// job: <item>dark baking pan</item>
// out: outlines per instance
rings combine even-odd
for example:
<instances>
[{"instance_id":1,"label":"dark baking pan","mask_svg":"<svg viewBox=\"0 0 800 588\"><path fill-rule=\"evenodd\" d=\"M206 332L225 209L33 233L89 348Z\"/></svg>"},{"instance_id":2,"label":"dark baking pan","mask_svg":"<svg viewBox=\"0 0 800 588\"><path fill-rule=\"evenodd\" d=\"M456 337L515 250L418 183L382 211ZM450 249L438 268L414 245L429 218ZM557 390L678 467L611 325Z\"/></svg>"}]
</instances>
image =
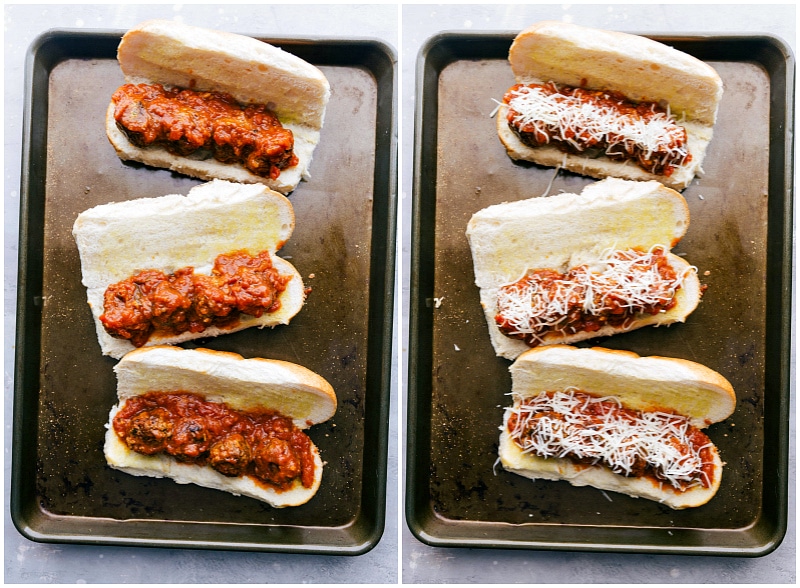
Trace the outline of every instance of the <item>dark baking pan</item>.
<instances>
[{"instance_id":1,"label":"dark baking pan","mask_svg":"<svg viewBox=\"0 0 800 588\"><path fill-rule=\"evenodd\" d=\"M657 38L714 65L726 87L703 176L683 192L691 211L691 226L675 251L697 266L707 290L702 303L685 324L645 329L586 343L651 355L681 357L705 364L730 379L739 398L734 415L707 430L727 464L719 493L703 507L676 512L658 503L562 482L532 481L495 467L500 424L510 388L509 361L495 357L480 305L465 230L472 213L488 205L545 194L555 170L511 161L498 141L491 113L514 80L506 59L514 34L442 34L429 40L419 54L413 207L408 396L407 522L417 538L430 545L447 546L760 556L772 551L783 538L787 522L787 470L790 373L792 179L794 60L784 42L768 36L674 36ZM551 192L579 192L591 179L563 172L556 175Z\"/></svg>"},{"instance_id":2,"label":"dark baking pan","mask_svg":"<svg viewBox=\"0 0 800 588\"><path fill-rule=\"evenodd\" d=\"M28 52L21 212L11 516L23 535L36 541L256 550L358 555L374 547L384 529L396 216L395 61L393 49L373 40L267 39L322 68L333 88L322 136L311 167L312 180L302 183L291 195L297 227L280 255L291 260L312 290L301 313L287 326L263 330L253 329L192 344L243 354L291 361L317 371L333 385L340 403L333 419L308 430L326 463L320 491L307 505L276 510L254 500L166 480L133 477L107 468L102 452L104 424L116 398L112 359L101 356L81 279L78 252L70 232L78 213L100 203L186 192L199 181L166 171L119 161L104 134L103 115L111 93L124 80L115 59L121 32L50 31L38 39Z\"/></svg>"}]
</instances>

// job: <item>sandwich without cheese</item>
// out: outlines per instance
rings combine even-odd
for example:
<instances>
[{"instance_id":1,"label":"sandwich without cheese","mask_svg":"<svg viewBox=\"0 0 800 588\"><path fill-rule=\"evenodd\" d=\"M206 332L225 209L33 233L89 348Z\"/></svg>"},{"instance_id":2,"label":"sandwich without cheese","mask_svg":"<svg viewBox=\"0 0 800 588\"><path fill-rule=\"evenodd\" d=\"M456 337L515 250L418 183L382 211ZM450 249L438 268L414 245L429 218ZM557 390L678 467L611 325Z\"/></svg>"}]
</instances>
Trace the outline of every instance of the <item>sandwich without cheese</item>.
<instances>
[{"instance_id":1,"label":"sandwich without cheese","mask_svg":"<svg viewBox=\"0 0 800 588\"><path fill-rule=\"evenodd\" d=\"M136 347L178 343L192 339L215 336L255 326L260 327L288 324L305 303L305 290L301 277L293 265L275 254L292 234L295 224L293 207L286 197L259 184L239 184L216 180L195 187L186 195L170 195L99 205L80 214L74 223L73 232L80 254L82 277L103 354L118 358Z\"/></svg>"},{"instance_id":2,"label":"sandwich without cheese","mask_svg":"<svg viewBox=\"0 0 800 588\"><path fill-rule=\"evenodd\" d=\"M506 470L532 479L565 480L576 486L588 486L658 501L674 509L701 506L712 498L720 486L723 464L716 447L702 429L733 414L736 401L732 386L723 376L700 364L682 359L659 357L643 357L631 352L597 348L583 349L559 345L526 351L511 365L513 405L505 410L499 449L500 462Z\"/></svg>"},{"instance_id":3,"label":"sandwich without cheese","mask_svg":"<svg viewBox=\"0 0 800 588\"><path fill-rule=\"evenodd\" d=\"M493 205L474 213L465 231L471 248L475 278L493 346L498 356L513 359L530 347L573 342L620 333L650 325L663 325L684 321L700 302L702 290L695 267L671 252L689 226L689 211L683 196L655 181L639 182L610 178L589 185L579 194L566 193Z\"/></svg>"},{"instance_id":4,"label":"sandwich without cheese","mask_svg":"<svg viewBox=\"0 0 800 588\"><path fill-rule=\"evenodd\" d=\"M641 36L602 30L560 22L542 21L524 30L515 39L509 51L509 62L518 83L506 92L497 114L497 132L510 157L552 167L559 166L573 172L597 178L614 177L636 180L657 180L676 190L683 190L702 169L702 162L711 139L723 88L721 78L711 66L681 51Z\"/></svg>"},{"instance_id":5,"label":"sandwich without cheese","mask_svg":"<svg viewBox=\"0 0 800 588\"><path fill-rule=\"evenodd\" d=\"M262 183L284 195L294 190L300 180L306 178L315 148L319 141L330 90L328 81L319 69L296 56L254 38L161 20L151 20L126 32L119 46L117 56L127 83L116 91L108 107L105 124L108 137L120 158L172 170L205 180L220 179L236 182Z\"/></svg>"},{"instance_id":6,"label":"sandwich without cheese","mask_svg":"<svg viewBox=\"0 0 800 588\"><path fill-rule=\"evenodd\" d=\"M203 349L186 350L174 347L157 346L131 351L116 366L118 403L111 409L105 439L104 454L111 467L136 476L165 477L182 484L190 483L258 499L276 507L297 506L311 499L320 487L323 469L319 450L303 430L332 418L337 406L336 396L328 381L306 368L288 362L256 358L246 359L237 354Z\"/></svg>"}]
</instances>

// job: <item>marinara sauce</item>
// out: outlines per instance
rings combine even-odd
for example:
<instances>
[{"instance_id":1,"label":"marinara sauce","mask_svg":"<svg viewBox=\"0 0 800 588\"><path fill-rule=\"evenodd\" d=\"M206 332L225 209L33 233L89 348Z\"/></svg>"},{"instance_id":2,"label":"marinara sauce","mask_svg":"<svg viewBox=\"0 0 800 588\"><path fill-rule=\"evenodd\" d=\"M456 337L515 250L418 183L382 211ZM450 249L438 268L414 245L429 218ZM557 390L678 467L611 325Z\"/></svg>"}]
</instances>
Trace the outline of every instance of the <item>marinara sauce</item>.
<instances>
[{"instance_id":1,"label":"marinara sauce","mask_svg":"<svg viewBox=\"0 0 800 588\"><path fill-rule=\"evenodd\" d=\"M315 467L311 441L290 419L274 411L262 410L241 411L232 409L225 404L207 401L199 395L188 392L161 392L153 391L127 400L115 416L112 423L113 429L123 443L131 450L144 455L166 454L182 462L211 467L223 475L230 477L249 476L262 485L282 490L288 489L298 480L308 489L314 482Z\"/></svg>"},{"instance_id":2,"label":"marinara sauce","mask_svg":"<svg viewBox=\"0 0 800 588\"><path fill-rule=\"evenodd\" d=\"M297 165L298 160L293 150L294 138L291 130L284 128L276 116L264 105L239 105L230 94L219 92L202 92L186 89L167 89L157 84L124 84L113 94L114 116L118 126L133 144L141 148L157 145L176 155L185 156L207 153L223 163L238 163L257 176L276 179L284 169Z\"/></svg>"},{"instance_id":3,"label":"marinara sauce","mask_svg":"<svg viewBox=\"0 0 800 588\"><path fill-rule=\"evenodd\" d=\"M507 119L509 126L526 146L537 147L550 144L567 153L590 155L594 151L616 161L632 161L644 170L654 174L670 176L676 167L691 162L691 155L686 148L687 136L685 128L673 122L664 108L653 102L646 101L635 103L626 99L621 93L603 90L589 90L577 87L549 83L545 84L515 84L504 95L504 103L509 105ZM516 99L530 91L539 92L557 102L571 105L575 112L554 122L552 112L545 118L534 120L514 108ZM661 128L661 136L656 145L642 143L640 125L646 125L657 119L665 122ZM630 135L624 131L625 127L634 129ZM586 106L592 114L586 114Z\"/></svg>"},{"instance_id":4,"label":"marinara sauce","mask_svg":"<svg viewBox=\"0 0 800 588\"><path fill-rule=\"evenodd\" d=\"M201 332L212 325L223 328L238 325L241 313L258 317L278 310L281 304L279 297L292 277L281 274L274 268L270 254L265 251L253 256L243 250L217 256L210 275L195 274L193 267L186 267L169 274L153 269L144 270L107 288L104 294L104 312L99 318L107 332L114 337L129 340L136 348L144 345L153 333L175 335L187 332Z\"/></svg>"}]
</instances>

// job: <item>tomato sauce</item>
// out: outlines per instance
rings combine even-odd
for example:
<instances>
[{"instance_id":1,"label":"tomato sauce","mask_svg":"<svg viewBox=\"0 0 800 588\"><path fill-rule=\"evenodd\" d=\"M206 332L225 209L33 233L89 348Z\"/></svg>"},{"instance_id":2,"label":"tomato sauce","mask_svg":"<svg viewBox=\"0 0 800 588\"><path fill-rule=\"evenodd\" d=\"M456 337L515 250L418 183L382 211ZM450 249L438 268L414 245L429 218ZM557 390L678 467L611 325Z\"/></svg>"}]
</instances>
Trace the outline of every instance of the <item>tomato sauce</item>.
<instances>
[{"instance_id":1,"label":"tomato sauce","mask_svg":"<svg viewBox=\"0 0 800 588\"><path fill-rule=\"evenodd\" d=\"M161 146L173 154L183 156L209 155L221 162L240 164L255 175L276 179L284 169L297 165L298 160L293 150L294 138L291 130L284 128L276 116L264 105L239 105L230 94L219 92L201 92L185 89L167 89L157 84L124 84L114 94L111 99L115 106L114 117L119 127L134 145L140 147Z\"/></svg>"},{"instance_id":2,"label":"tomato sauce","mask_svg":"<svg viewBox=\"0 0 800 588\"><path fill-rule=\"evenodd\" d=\"M298 479L307 489L313 485L315 472L314 458L310 438L288 418L274 411L260 410L241 411L232 409L225 404L207 401L199 395L188 392L153 392L127 399L112 421L113 429L123 443L131 450L144 455L166 454L182 462L211 467L227 477L249 476L263 486L284 490L289 489Z\"/></svg>"},{"instance_id":3,"label":"tomato sauce","mask_svg":"<svg viewBox=\"0 0 800 588\"><path fill-rule=\"evenodd\" d=\"M278 310L281 305L279 297L292 277L280 274L274 267L269 252L261 252L253 257L243 250L217 256L210 275L195 274L192 267L182 268L171 274L152 269L144 270L107 288L104 294L104 312L99 318L106 331L115 338L128 339L136 348L144 345L155 332L161 335L176 335L186 332L201 332L211 326L230 328L238 324L242 314L258 317Z\"/></svg>"}]
</instances>

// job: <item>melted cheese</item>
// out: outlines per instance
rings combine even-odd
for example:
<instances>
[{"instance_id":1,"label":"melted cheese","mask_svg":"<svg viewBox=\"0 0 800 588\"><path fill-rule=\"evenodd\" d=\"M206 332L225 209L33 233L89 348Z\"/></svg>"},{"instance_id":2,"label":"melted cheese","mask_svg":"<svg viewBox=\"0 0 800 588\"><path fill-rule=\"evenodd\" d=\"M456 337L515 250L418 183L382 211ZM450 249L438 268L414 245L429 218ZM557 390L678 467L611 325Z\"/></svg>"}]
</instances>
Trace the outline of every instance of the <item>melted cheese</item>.
<instances>
[{"instance_id":1,"label":"melted cheese","mask_svg":"<svg viewBox=\"0 0 800 588\"><path fill-rule=\"evenodd\" d=\"M713 446L709 443L695 448L689 437L691 427L686 417L662 412L621 411L618 399L611 397L598 398L570 389L550 394L544 392L533 398L516 398L513 408L506 409L519 416L509 434L525 453L531 453L544 458L573 458L594 464L601 464L622 475L634 475L634 464L643 462L655 469L664 480L677 489L709 484L702 467L708 463L701 455L703 450Z\"/></svg>"},{"instance_id":2,"label":"melted cheese","mask_svg":"<svg viewBox=\"0 0 800 588\"><path fill-rule=\"evenodd\" d=\"M649 311L665 300L672 300L688 272L697 271L692 266L673 280L663 279L656 266L657 256L662 255L665 247L658 245L645 252L635 250L619 251L607 250L592 267L582 266L573 269L570 274L554 281L552 287L543 287L536 279L527 279L499 288L497 303L498 314L506 321L508 335L525 335L541 343L543 335L564 321L572 306L578 305L586 315L599 316L621 306L630 316Z\"/></svg>"},{"instance_id":3,"label":"melted cheese","mask_svg":"<svg viewBox=\"0 0 800 588\"><path fill-rule=\"evenodd\" d=\"M668 112L656 111L653 104L652 114L645 119L634 114L624 113L604 102L588 101L584 98L557 93L549 94L538 87L522 86L510 92L509 108L518 113L513 122L520 128L532 126L538 139L545 138L548 143L552 133L559 141L571 144L579 153L585 148L572 138L576 135L587 138L600 145L608 145L605 152L609 155L626 153L632 153L634 145L644 153L646 159L650 159L656 154L660 155L662 165L688 157L688 150L680 138L683 132Z\"/></svg>"}]
</instances>

